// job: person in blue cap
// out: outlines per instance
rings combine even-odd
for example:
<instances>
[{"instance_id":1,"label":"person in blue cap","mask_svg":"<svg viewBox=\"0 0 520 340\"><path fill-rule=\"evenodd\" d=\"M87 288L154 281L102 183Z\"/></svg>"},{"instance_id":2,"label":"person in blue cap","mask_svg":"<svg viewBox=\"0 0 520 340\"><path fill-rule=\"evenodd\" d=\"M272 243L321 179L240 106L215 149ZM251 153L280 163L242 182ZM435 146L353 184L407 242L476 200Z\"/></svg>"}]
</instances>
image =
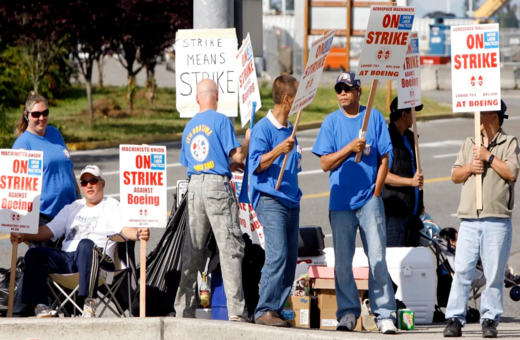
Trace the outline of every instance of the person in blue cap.
<instances>
[{"instance_id":1,"label":"person in blue cap","mask_svg":"<svg viewBox=\"0 0 520 340\"><path fill-rule=\"evenodd\" d=\"M393 334L397 331L394 324L396 305L394 293L386 262L386 236L385 215L381 194L389 166L389 152L393 149L385 119L379 111L372 109L367 130L364 138L359 137L367 107L360 105L361 83L352 72L346 72L339 75L335 85L339 109L325 118L313 148L312 152L321 158L321 166L325 172L330 171L330 193L329 218L332 230L335 256L335 283L338 308L336 315L338 321L337 330L352 331L361 313L360 303L352 270L352 264L358 227L363 245L369 261L369 292L371 307L375 315L379 330L386 334ZM357 152L362 152L361 162L355 163L355 157Z\"/></svg>"}]
</instances>

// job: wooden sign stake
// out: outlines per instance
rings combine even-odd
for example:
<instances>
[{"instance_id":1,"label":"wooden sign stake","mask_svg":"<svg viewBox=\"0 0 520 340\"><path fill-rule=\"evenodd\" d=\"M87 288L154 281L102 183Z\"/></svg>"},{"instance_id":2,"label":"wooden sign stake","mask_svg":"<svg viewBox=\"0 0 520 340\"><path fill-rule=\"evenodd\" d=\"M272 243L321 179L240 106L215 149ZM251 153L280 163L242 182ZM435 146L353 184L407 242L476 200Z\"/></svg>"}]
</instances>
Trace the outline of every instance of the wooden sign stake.
<instances>
[{"instance_id":1,"label":"wooden sign stake","mask_svg":"<svg viewBox=\"0 0 520 340\"><path fill-rule=\"evenodd\" d=\"M419 146L418 137L418 133L416 119L416 114L415 107L412 107L411 112L412 116L412 120L414 135L415 152L416 160L416 170L418 173L422 173L420 158ZM423 189L422 185L419 189L421 190Z\"/></svg>"},{"instance_id":2,"label":"wooden sign stake","mask_svg":"<svg viewBox=\"0 0 520 340\"><path fill-rule=\"evenodd\" d=\"M275 189L277 191L278 191L281 184L286 165L286 164L288 160L289 153L286 153L285 156L280 172L277 183ZM294 138L297 131L300 119L302 112L302 110L300 110L297 115L297 116L293 129L293 133L292 131L291 137Z\"/></svg>"},{"instance_id":3,"label":"wooden sign stake","mask_svg":"<svg viewBox=\"0 0 520 340\"><path fill-rule=\"evenodd\" d=\"M480 174L476 176L476 206L477 210L482 210L483 208L482 197L482 175ZM481 123L480 118L480 112L476 111L474 114L475 139L475 145L477 146L481 146L482 144L481 134L480 127Z\"/></svg>"},{"instance_id":4,"label":"wooden sign stake","mask_svg":"<svg viewBox=\"0 0 520 340\"><path fill-rule=\"evenodd\" d=\"M374 100L377 89L378 81L378 79L373 79L372 82L370 91L368 101L364 118L362 128L360 132L360 138L365 138L365 133L366 133L370 117L370 115ZM355 162L359 163L361 159L362 153L363 152L356 153Z\"/></svg>"},{"instance_id":5,"label":"wooden sign stake","mask_svg":"<svg viewBox=\"0 0 520 340\"><path fill-rule=\"evenodd\" d=\"M18 242L14 242L16 243L12 243L12 248L11 269L9 285L8 310L7 317L12 317L13 315L14 304L15 284L17 264Z\"/></svg>"},{"instance_id":6,"label":"wooden sign stake","mask_svg":"<svg viewBox=\"0 0 520 340\"><path fill-rule=\"evenodd\" d=\"M146 317L146 257L147 241L141 240L140 249L140 306L140 317Z\"/></svg>"}]
</instances>

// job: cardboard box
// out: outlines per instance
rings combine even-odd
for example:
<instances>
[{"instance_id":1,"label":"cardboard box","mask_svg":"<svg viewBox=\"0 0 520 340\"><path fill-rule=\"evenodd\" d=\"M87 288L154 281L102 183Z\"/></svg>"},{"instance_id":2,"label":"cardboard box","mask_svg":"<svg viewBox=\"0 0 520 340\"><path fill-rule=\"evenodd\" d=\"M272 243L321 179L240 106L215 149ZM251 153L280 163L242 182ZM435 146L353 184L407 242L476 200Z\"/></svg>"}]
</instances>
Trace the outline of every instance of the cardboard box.
<instances>
[{"instance_id":1,"label":"cardboard box","mask_svg":"<svg viewBox=\"0 0 520 340\"><path fill-rule=\"evenodd\" d=\"M293 327L302 328L310 328L310 321L311 299L309 296L290 296L286 302L284 311L282 313L285 318L289 321Z\"/></svg>"},{"instance_id":2,"label":"cardboard box","mask_svg":"<svg viewBox=\"0 0 520 340\"><path fill-rule=\"evenodd\" d=\"M309 278L333 279L335 278L334 273L334 267L330 267L310 265L309 267L308 274ZM369 280L369 267L353 267L353 273L355 280Z\"/></svg>"},{"instance_id":3,"label":"cardboard box","mask_svg":"<svg viewBox=\"0 0 520 340\"><path fill-rule=\"evenodd\" d=\"M311 287L318 296L318 308L320 312L320 329L328 329L335 330L337 326L336 312L338 308L336 297L335 286L334 280L330 279L318 279L320 278L311 280ZM361 302L364 293L368 288L368 280L356 280L356 284L358 289L358 294ZM362 317L358 318L355 330L361 331L363 327Z\"/></svg>"}]
</instances>

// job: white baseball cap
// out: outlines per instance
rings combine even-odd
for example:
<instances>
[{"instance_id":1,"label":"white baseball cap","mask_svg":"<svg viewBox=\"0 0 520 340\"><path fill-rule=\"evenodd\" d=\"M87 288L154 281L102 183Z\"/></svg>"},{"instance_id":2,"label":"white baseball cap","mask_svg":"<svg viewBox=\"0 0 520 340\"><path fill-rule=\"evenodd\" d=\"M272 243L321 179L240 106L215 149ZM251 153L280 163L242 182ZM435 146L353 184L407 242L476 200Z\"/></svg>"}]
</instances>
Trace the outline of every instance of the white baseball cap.
<instances>
[{"instance_id":1,"label":"white baseball cap","mask_svg":"<svg viewBox=\"0 0 520 340\"><path fill-rule=\"evenodd\" d=\"M94 176L102 179L102 173L99 167L95 165L87 165L81 172L80 176L80 180L84 174L88 173Z\"/></svg>"}]
</instances>

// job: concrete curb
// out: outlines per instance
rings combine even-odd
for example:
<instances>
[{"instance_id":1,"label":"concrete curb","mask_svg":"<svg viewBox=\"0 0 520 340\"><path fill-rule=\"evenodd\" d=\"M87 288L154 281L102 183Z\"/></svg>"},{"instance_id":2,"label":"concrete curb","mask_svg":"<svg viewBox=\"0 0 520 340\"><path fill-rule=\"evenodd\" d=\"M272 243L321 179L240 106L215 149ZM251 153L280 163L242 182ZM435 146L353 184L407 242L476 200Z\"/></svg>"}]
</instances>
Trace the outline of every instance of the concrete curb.
<instances>
[{"instance_id":1,"label":"concrete curb","mask_svg":"<svg viewBox=\"0 0 520 340\"><path fill-rule=\"evenodd\" d=\"M116 147L122 144L148 144L169 142L176 141L180 141L182 138L182 133L178 131L178 133L154 136L147 136L136 138L129 140L118 140L96 141L89 142L69 143L66 144L69 151L75 151L108 148ZM472 118L474 113L443 113L439 114L417 115L417 121L426 121L442 119L461 118ZM322 121L315 121L299 124L298 131L313 129L321 127ZM242 135L246 133L247 128L236 129L236 135Z\"/></svg>"}]
</instances>

